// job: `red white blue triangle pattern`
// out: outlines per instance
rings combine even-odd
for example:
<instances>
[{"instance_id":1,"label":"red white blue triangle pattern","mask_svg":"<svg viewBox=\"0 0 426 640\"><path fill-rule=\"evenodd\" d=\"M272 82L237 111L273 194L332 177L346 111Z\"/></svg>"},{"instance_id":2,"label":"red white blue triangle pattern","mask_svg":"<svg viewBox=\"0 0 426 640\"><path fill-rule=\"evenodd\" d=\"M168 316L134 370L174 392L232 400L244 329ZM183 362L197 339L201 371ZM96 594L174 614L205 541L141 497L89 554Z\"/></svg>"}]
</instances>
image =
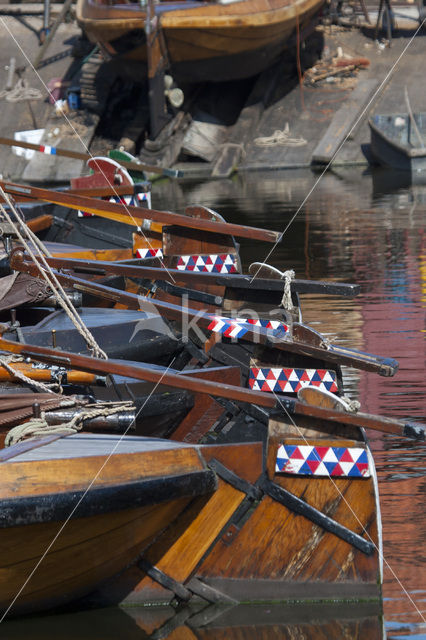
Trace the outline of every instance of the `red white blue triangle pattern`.
<instances>
[{"instance_id":1,"label":"red white blue triangle pattern","mask_svg":"<svg viewBox=\"0 0 426 640\"><path fill-rule=\"evenodd\" d=\"M149 209L151 205L151 194L148 192L140 192L135 195L121 196L115 196L105 197L101 200L118 204L124 204L128 206L139 206L139 202L147 201ZM96 215L90 213L78 210L78 217L93 217Z\"/></svg>"},{"instance_id":2,"label":"red white blue triangle pattern","mask_svg":"<svg viewBox=\"0 0 426 640\"><path fill-rule=\"evenodd\" d=\"M161 258L163 257L163 253L161 248L154 249L144 248L140 248L136 249L136 255L137 257L142 259L155 258Z\"/></svg>"},{"instance_id":3,"label":"red white blue triangle pattern","mask_svg":"<svg viewBox=\"0 0 426 640\"><path fill-rule=\"evenodd\" d=\"M325 390L334 393L338 391L336 380L336 374L333 370L317 369L281 368L264 368L250 367L248 384L251 389L258 391L281 393L296 393L302 388L308 386L313 386L321 390Z\"/></svg>"},{"instance_id":4,"label":"red white blue triangle pattern","mask_svg":"<svg viewBox=\"0 0 426 640\"><path fill-rule=\"evenodd\" d=\"M278 447L275 471L296 475L344 477L369 477L370 473L367 452L364 448L350 447L314 446L306 445L288 445Z\"/></svg>"},{"instance_id":5,"label":"red white blue triangle pattern","mask_svg":"<svg viewBox=\"0 0 426 640\"><path fill-rule=\"evenodd\" d=\"M177 264L177 269L182 270L199 272L230 273L237 273L237 262L235 254L208 254L206 255L184 255L179 257Z\"/></svg>"},{"instance_id":6,"label":"red white blue triangle pattern","mask_svg":"<svg viewBox=\"0 0 426 640\"><path fill-rule=\"evenodd\" d=\"M208 327L208 330L218 333L220 333L226 337L235 338L240 338L246 334L251 327L244 325L252 325L252 327L260 327L272 330L281 329L282 332L287 333L290 327L279 321L259 319L235 318L235 319L218 316L214 316Z\"/></svg>"}]
</instances>

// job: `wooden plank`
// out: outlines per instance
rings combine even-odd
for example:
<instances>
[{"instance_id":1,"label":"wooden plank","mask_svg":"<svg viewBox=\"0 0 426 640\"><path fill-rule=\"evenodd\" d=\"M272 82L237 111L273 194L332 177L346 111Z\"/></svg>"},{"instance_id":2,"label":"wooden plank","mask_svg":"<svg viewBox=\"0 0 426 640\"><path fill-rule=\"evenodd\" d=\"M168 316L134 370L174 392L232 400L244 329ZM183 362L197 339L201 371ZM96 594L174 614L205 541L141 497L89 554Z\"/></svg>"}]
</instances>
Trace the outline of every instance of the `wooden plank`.
<instances>
[{"instance_id":1,"label":"wooden plank","mask_svg":"<svg viewBox=\"0 0 426 640\"><path fill-rule=\"evenodd\" d=\"M162 557L155 561L156 550L155 545L153 549L148 552L148 560L153 560L156 567L179 582L185 582L214 541L244 498L244 494L219 479L217 490L199 512L179 538L163 553ZM151 580L147 575L136 588L138 590L146 588Z\"/></svg>"},{"instance_id":2,"label":"wooden plank","mask_svg":"<svg viewBox=\"0 0 426 640\"><path fill-rule=\"evenodd\" d=\"M360 81L354 90L350 98L335 114L328 128L323 137L319 142L312 154L311 162L314 164L326 164L332 161L335 155L348 135L360 114L367 104L379 84L377 79L372 78Z\"/></svg>"}]
</instances>

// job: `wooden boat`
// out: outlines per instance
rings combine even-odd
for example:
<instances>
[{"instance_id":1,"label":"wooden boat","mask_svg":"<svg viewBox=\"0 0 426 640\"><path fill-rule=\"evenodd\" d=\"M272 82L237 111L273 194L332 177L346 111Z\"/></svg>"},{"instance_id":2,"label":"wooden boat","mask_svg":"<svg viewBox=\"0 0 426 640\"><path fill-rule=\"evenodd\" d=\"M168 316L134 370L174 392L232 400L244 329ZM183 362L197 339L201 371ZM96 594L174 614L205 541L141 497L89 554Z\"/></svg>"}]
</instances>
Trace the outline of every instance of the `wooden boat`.
<instances>
[{"instance_id":1,"label":"wooden boat","mask_svg":"<svg viewBox=\"0 0 426 640\"><path fill-rule=\"evenodd\" d=\"M0 462L2 469L0 536L1 561L0 566L0 606L3 612L13 604L14 612L37 610L68 602L86 594L107 578L121 570L155 539L159 532L198 496L214 492L216 485L215 475L207 466L196 447L171 442L128 437L124 440L113 436L76 435L66 438L52 438L16 445L0 452Z\"/></svg>"},{"instance_id":2,"label":"wooden boat","mask_svg":"<svg viewBox=\"0 0 426 640\"><path fill-rule=\"evenodd\" d=\"M177 81L196 82L233 80L253 76L268 68L295 38L297 30L303 35L313 24L313 19L323 5L323 0L275 0L272 4L262 0L243 0L232 2L199 2L187 0L179 3L167 1L154 4L151 20L157 20L164 41L163 54L167 59L169 70ZM108 57L115 56L119 59L120 73L124 73L127 64L134 80L146 76L147 53L145 31L147 27L149 2L142 7L137 2L120 3L79 0L77 7L77 20L86 35L108 52Z\"/></svg>"},{"instance_id":3,"label":"wooden boat","mask_svg":"<svg viewBox=\"0 0 426 640\"><path fill-rule=\"evenodd\" d=\"M416 113L412 117L408 114L393 114L389 115L381 114L372 116L369 120L371 139L371 152L374 158L379 164L410 173L415 175L426 171L426 113Z\"/></svg>"},{"instance_id":4,"label":"wooden boat","mask_svg":"<svg viewBox=\"0 0 426 640\"><path fill-rule=\"evenodd\" d=\"M4 611L20 593L13 606L14 613L48 608L90 594L91 604L168 602L176 598L186 603L195 595L208 602L232 602L244 600L345 599L380 597L380 539L373 463L366 443L358 430L335 428L330 432L312 431L312 423L298 431L281 420L265 416L263 441L221 445L192 446L127 437L110 456L116 438L77 435L48 442L27 441L3 451L1 500L2 508L0 543L6 563L0 563L0 602ZM356 474L339 473L328 478L305 470L298 464L280 466L286 455L297 448L305 452L327 452L335 458L343 452L359 461L345 466ZM62 534L61 527L71 513L71 517ZM84 495L84 499L75 512L76 501ZM37 571L27 580L37 563ZM99 479L95 474L105 468Z\"/></svg>"},{"instance_id":5,"label":"wooden boat","mask_svg":"<svg viewBox=\"0 0 426 640\"><path fill-rule=\"evenodd\" d=\"M424 436L417 428L361 414L351 414L336 395L305 387L295 399L229 384L222 372L219 385L211 382L208 369L200 371L200 377L135 367L25 344L16 344L1 339L0 347L17 353L97 373L103 372L184 388L206 398L173 432L172 439L194 445L202 439L208 444L170 452L177 476L188 452L196 457L204 474L208 467L215 475L215 490L189 502L186 497L178 510L168 514L168 522L156 520L156 533L147 538L144 521L136 516L128 526L127 537L132 549L121 549L114 534L114 552L107 543L97 555L90 549L92 563L110 566L110 578L102 568L87 575L87 567L75 562L75 545L86 545L86 530L93 542L92 518L101 515L89 509L114 509L114 499L106 503L100 498L107 478L115 487L117 500L122 498L121 490L137 482L139 486L143 472L140 449L134 452L135 465L124 464L121 452L114 451L111 471L96 482L92 499L87 500L88 512L71 512L81 519L54 543L38 567L33 588L29 587L20 604L24 609L46 607L90 592L91 604L189 601L195 596L211 603L259 600L345 600L379 598L381 581L381 544L379 508L374 463L361 425L403 435ZM46 542L42 535L34 536L31 522L14 521L12 507L17 504L15 477L17 471L29 513L42 517L46 510L29 509L41 495L50 507L50 536L55 515L55 533L66 512L67 500L51 505L47 483L53 483L56 496L59 468L63 479L58 489L66 493L70 482L79 497L106 456L105 448L100 456L91 449L85 452L83 439L71 459L69 452L78 439L64 438L9 459L2 488L6 507L2 514L12 513L10 524L15 523L16 563L8 567L4 582L0 567L0 600L6 608L10 603L11 589L22 581L23 558L29 549L34 559L45 551L25 543L28 530L32 540ZM4 451L5 458L35 443L26 442ZM41 468L44 477L34 486L34 470ZM122 445L133 451L134 442L145 442L126 438ZM66 561L70 543L73 547L73 563ZM9 531L4 532L4 542L11 545ZM114 560L118 554L124 563L120 568ZM150 478L158 467L149 463ZM164 454L157 453L160 467ZM158 449L169 450L163 441ZM110 565L105 555L113 553ZM127 513L125 500L119 502ZM230 375L239 375L238 367Z\"/></svg>"}]
</instances>

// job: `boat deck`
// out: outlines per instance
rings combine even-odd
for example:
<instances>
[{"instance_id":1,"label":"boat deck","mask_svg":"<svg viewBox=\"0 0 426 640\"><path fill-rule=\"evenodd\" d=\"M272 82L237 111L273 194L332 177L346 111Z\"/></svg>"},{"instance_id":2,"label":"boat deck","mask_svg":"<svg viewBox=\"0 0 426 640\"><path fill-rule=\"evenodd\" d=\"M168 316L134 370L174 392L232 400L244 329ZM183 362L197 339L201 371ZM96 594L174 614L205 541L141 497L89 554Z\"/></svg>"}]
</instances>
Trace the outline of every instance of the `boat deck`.
<instances>
[{"instance_id":1,"label":"boat deck","mask_svg":"<svg viewBox=\"0 0 426 640\"><path fill-rule=\"evenodd\" d=\"M7 461L7 463L32 461L39 460L79 458L83 457L141 453L187 449L194 448L194 445L188 445L170 440L133 436L120 437L113 435L102 435L82 433L61 438L17 455Z\"/></svg>"}]
</instances>

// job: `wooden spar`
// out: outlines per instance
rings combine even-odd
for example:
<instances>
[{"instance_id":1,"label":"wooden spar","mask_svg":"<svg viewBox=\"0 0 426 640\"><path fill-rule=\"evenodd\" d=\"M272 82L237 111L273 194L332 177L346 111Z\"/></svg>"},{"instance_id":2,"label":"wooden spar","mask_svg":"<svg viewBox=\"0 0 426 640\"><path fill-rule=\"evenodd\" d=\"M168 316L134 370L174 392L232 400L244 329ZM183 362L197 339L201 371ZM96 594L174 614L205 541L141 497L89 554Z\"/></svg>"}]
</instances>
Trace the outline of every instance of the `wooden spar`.
<instances>
[{"instance_id":1,"label":"wooden spar","mask_svg":"<svg viewBox=\"0 0 426 640\"><path fill-rule=\"evenodd\" d=\"M83 153L54 147L50 147L38 144L20 141L3 137L0 137L0 145L13 146L28 149L43 153L47 153L50 155L55 155L59 157L65 157L83 160L86 161L92 158L92 154ZM183 171L163 168L153 165L149 165L141 163L121 160L117 160L118 163L128 169L136 171L145 171L149 173L154 173L169 177L173 177L175 178L183 176Z\"/></svg>"},{"instance_id":2,"label":"wooden spar","mask_svg":"<svg viewBox=\"0 0 426 640\"><path fill-rule=\"evenodd\" d=\"M376 416L359 412L356 413L327 409L323 407L306 404L292 398L284 398L278 397L278 401L282 408L290 414L301 415L328 421L376 430L403 437L406 437L417 440L425 440L425 426L417 423L404 422L388 418Z\"/></svg>"},{"instance_id":3,"label":"wooden spar","mask_svg":"<svg viewBox=\"0 0 426 640\"><path fill-rule=\"evenodd\" d=\"M121 222L136 227L141 226L141 221L147 219L170 225L174 225L216 233L223 233L229 235L273 243L281 240L281 233L275 231L197 218L165 211L148 209L127 205L125 206L103 201L99 201L83 196L70 195L65 193L23 185L0 181L0 185L6 193L19 197L25 197L53 203Z\"/></svg>"},{"instance_id":4,"label":"wooden spar","mask_svg":"<svg viewBox=\"0 0 426 640\"><path fill-rule=\"evenodd\" d=\"M16 343L0 338L0 348L13 353L18 353L35 359L81 370L97 374L114 374L154 383L168 385L175 388L184 389L189 391L208 394L217 397L222 397L232 400L251 403L270 408L275 408L277 403L275 398L266 394L248 389L227 384L219 384L209 381L172 373L166 369L163 371L145 366L138 366L114 362L47 348L33 345L27 345ZM0 328L0 334L4 333L7 328L3 324Z\"/></svg>"},{"instance_id":5,"label":"wooden spar","mask_svg":"<svg viewBox=\"0 0 426 640\"><path fill-rule=\"evenodd\" d=\"M17 372L18 375L23 374L32 380L43 382L56 382L49 368L39 368L31 364L23 362L17 362L15 363L9 363L10 369ZM62 382L70 384L78 384L93 385L98 383L99 379L96 375L90 374L86 372L73 370L69 370L64 373ZM19 377L13 375L12 370L10 372L2 367L0 370L0 382L13 380L14 381L19 381Z\"/></svg>"},{"instance_id":6,"label":"wooden spar","mask_svg":"<svg viewBox=\"0 0 426 640\"><path fill-rule=\"evenodd\" d=\"M398 367L398 362L392 359L364 353L330 344L325 344L322 336L304 325L293 323L293 336L287 332L283 334L283 330L270 330L262 327L245 324L244 339L255 343L274 347L278 349L350 366L364 370L375 372L385 376L393 376ZM170 319L181 321L187 319L188 325L193 322L208 330L214 320L215 316L188 307L184 309L178 305L124 291L117 290L104 285L61 273L53 270L53 272L61 283L79 291L88 293L120 303L134 309L140 309L142 303L148 303L156 307L161 314ZM41 269L40 265L24 261L24 253L18 248L12 251L11 262L11 267L38 277Z\"/></svg>"},{"instance_id":7,"label":"wooden spar","mask_svg":"<svg viewBox=\"0 0 426 640\"><path fill-rule=\"evenodd\" d=\"M283 280L269 279L254 279L250 276L242 274L221 274L205 272L182 271L175 269L166 269L158 267L147 267L139 264L135 265L127 263L123 263L76 259L58 258L49 258L48 263L52 266L59 269L71 269L77 273L83 273L90 274L90 268L97 275L120 275L131 277L183 282L189 285L206 285L213 284L230 288L244 289L253 288L262 290L283 292L285 284ZM359 293L360 285L318 281L312 281L293 279L290 284L292 292L305 293L319 293L333 295L342 295L348 297L354 297Z\"/></svg>"},{"instance_id":8,"label":"wooden spar","mask_svg":"<svg viewBox=\"0 0 426 640\"><path fill-rule=\"evenodd\" d=\"M140 193L147 192L137 183L133 185L114 185L102 187L67 189L59 192L63 193L91 197L97 197L99 198L117 196L131 196ZM29 202L34 200L30 197L26 197L23 195L16 200ZM6 202L1 196L0 194L0 202Z\"/></svg>"},{"instance_id":9,"label":"wooden spar","mask_svg":"<svg viewBox=\"0 0 426 640\"><path fill-rule=\"evenodd\" d=\"M285 395L276 396L223 383L219 383L171 372L166 369L161 370L115 362L38 346L13 342L0 338L0 349L47 362L97 374L113 374L187 390L192 392L206 394L216 397L221 397L240 402L255 404L290 414L301 415L375 430L420 440L425 439L424 428L421 424L405 423L387 418L360 413L348 413L305 404ZM0 325L0 335L6 330L5 325Z\"/></svg>"}]
</instances>

